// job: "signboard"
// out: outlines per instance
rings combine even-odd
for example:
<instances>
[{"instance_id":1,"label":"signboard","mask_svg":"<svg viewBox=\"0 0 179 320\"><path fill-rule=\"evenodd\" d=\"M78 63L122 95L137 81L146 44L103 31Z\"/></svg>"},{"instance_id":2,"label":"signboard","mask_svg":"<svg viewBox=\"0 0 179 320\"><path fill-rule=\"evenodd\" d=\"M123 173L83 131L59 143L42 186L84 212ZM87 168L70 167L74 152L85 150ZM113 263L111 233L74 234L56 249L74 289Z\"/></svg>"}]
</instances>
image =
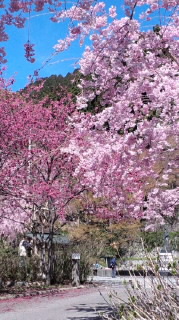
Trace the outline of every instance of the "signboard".
<instances>
[{"instance_id":1,"label":"signboard","mask_svg":"<svg viewBox=\"0 0 179 320\"><path fill-rule=\"evenodd\" d=\"M160 252L159 254L160 262L160 266L159 270L162 271L166 270L169 271L168 267L169 265L169 264L173 263L173 257L172 253L168 252Z\"/></svg>"},{"instance_id":2,"label":"signboard","mask_svg":"<svg viewBox=\"0 0 179 320\"><path fill-rule=\"evenodd\" d=\"M75 260L80 260L80 253L72 253L72 259Z\"/></svg>"}]
</instances>

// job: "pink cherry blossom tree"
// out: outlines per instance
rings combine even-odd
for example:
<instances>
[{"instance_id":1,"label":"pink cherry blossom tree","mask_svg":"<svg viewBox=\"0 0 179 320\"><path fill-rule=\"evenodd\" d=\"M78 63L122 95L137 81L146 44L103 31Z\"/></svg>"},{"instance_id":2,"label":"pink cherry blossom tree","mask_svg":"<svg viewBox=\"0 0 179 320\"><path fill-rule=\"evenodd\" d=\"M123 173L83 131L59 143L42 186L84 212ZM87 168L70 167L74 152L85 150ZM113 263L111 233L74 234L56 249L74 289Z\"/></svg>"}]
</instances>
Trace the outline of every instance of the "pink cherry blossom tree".
<instances>
[{"instance_id":1,"label":"pink cherry blossom tree","mask_svg":"<svg viewBox=\"0 0 179 320\"><path fill-rule=\"evenodd\" d=\"M50 102L48 98L40 102L35 102L26 94L16 94L3 91L1 95L1 143L0 147L1 153L1 170L0 175L1 179L0 202L0 221L1 219L0 233L11 237L18 232L29 231L34 234L34 240L37 233L40 235L42 248L41 253L41 262L42 272L46 275L48 284L52 278L53 250L53 240L55 231L59 229L61 225L65 223L68 206L71 201L79 196L85 189L81 183L79 177L73 177L73 173L77 165L77 159L73 156L61 150L68 144L73 131L71 120L72 114L75 113L75 107L69 95L57 102L56 101ZM47 243L44 236L45 232L48 233ZM48 248L46 252L46 244Z\"/></svg>"},{"instance_id":2,"label":"pink cherry blossom tree","mask_svg":"<svg viewBox=\"0 0 179 320\"><path fill-rule=\"evenodd\" d=\"M151 24L149 31L144 32L141 28L139 21L134 19L134 9L145 4L145 1L126 1L127 6L127 17L117 20L115 8L110 8L111 22L107 23L108 15L104 10L97 29L91 36L92 46L87 47L80 63L80 70L83 76L80 86L81 94L78 98L78 104L81 109L87 109L89 104L96 100L95 108L95 115L84 116L76 126L79 135L78 142L72 140L69 150L79 156L80 164L76 172L83 171L85 183L92 187L97 196L104 197L106 203L104 213L116 218L132 217L145 219L153 221L163 223L172 216L178 217L178 181L176 173L178 165L178 144L179 132L178 117L179 103L178 70L179 64L178 55L179 45L178 38L179 34L177 1L147 1L148 8L143 17L152 20L152 14L157 11L164 12L169 19L157 26ZM176 177L175 182L176 186L171 189L170 182L174 174ZM160 171L156 167L160 165Z\"/></svg>"}]
</instances>

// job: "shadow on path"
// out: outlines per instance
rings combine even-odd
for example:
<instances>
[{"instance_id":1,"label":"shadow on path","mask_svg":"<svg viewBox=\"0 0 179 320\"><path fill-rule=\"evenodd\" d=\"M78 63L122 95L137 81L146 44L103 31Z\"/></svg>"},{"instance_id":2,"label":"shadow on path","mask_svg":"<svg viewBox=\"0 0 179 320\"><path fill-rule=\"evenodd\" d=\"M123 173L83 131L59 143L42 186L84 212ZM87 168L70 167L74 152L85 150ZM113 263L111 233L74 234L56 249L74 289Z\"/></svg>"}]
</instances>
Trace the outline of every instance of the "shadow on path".
<instances>
[{"instance_id":1,"label":"shadow on path","mask_svg":"<svg viewBox=\"0 0 179 320\"><path fill-rule=\"evenodd\" d=\"M82 314L76 317L68 317L67 320L101 320L102 318L100 315L100 313L109 313L111 309L104 303L99 303L93 307L86 304L81 304L68 309L68 311L72 311L82 313ZM84 315L85 313L85 317Z\"/></svg>"}]
</instances>

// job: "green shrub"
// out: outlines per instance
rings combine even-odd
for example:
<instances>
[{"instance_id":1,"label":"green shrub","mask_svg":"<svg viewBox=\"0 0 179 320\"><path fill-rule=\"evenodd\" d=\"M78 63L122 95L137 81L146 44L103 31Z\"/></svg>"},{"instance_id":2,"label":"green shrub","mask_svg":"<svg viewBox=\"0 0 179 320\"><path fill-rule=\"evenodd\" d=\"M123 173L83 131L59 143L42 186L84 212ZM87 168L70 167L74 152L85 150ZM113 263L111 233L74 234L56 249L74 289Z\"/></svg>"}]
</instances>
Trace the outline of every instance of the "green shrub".
<instances>
[{"instance_id":1,"label":"green shrub","mask_svg":"<svg viewBox=\"0 0 179 320\"><path fill-rule=\"evenodd\" d=\"M22 258L18 256L18 248L14 248L11 246L7 244L5 245L1 244L0 249L0 275L1 283L5 283L8 281L13 281L11 282L20 281L26 281L24 280L32 281L36 281L38 277L39 269L39 257L35 256L34 256L30 258L26 257L22 257Z\"/></svg>"},{"instance_id":2,"label":"green shrub","mask_svg":"<svg viewBox=\"0 0 179 320\"><path fill-rule=\"evenodd\" d=\"M7 281L14 281L19 279L19 261L17 249L15 249L9 246L5 247L1 246L0 249L0 278L3 283Z\"/></svg>"},{"instance_id":3,"label":"green shrub","mask_svg":"<svg viewBox=\"0 0 179 320\"><path fill-rule=\"evenodd\" d=\"M91 257L88 252L84 250L83 245L77 245L79 246L75 246L62 249L58 249L55 251L55 255L53 271L53 277L52 282L55 283L63 283L66 281L71 281L72 275L72 253L77 252L79 252L81 256L79 263L80 282L84 282L89 274L90 273Z\"/></svg>"}]
</instances>

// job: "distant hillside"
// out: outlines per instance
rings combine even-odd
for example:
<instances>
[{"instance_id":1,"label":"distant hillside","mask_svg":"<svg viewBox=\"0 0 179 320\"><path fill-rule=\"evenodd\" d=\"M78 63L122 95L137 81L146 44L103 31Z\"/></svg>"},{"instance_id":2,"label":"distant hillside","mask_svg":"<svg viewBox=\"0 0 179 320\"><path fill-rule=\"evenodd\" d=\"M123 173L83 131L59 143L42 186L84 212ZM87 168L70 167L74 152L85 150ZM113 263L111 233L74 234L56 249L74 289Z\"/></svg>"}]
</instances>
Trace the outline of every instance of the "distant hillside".
<instances>
[{"instance_id":1,"label":"distant hillside","mask_svg":"<svg viewBox=\"0 0 179 320\"><path fill-rule=\"evenodd\" d=\"M81 74L78 68L73 73L69 73L68 72L66 76L58 75L51 75L50 77L42 78L36 81L32 84L22 90L22 92L26 92L29 88L32 90L31 95L31 99L32 98L39 101L43 99L48 96L50 100L57 101L59 100L68 93L71 93L74 99L75 102L76 100L76 96L80 93L80 89L78 87L81 78L85 78ZM105 108L109 106L107 105L101 104L101 96L96 95L93 100L88 102L88 107L85 109L80 111L86 112L90 112L94 114L99 112L103 110ZM37 87L42 84L43 82L43 87L37 90L36 89ZM109 124L105 123L106 130L108 130L108 125ZM47 106L46 104L45 102L45 106ZM34 86L34 90L31 89L33 89Z\"/></svg>"},{"instance_id":2,"label":"distant hillside","mask_svg":"<svg viewBox=\"0 0 179 320\"><path fill-rule=\"evenodd\" d=\"M52 76L46 78L42 78L30 85L30 88L34 87L34 90L32 90L31 97L38 100L42 100L44 97L48 97L53 100L60 100L67 92L71 93L74 97L80 92L79 88L77 86L78 83L80 78L80 74L78 70L76 70L72 73L67 73L67 75L63 77L62 75L50 75ZM43 81L43 85L41 89L36 91L35 88L36 87L42 84ZM26 87L23 91L25 92L27 89Z\"/></svg>"}]
</instances>

